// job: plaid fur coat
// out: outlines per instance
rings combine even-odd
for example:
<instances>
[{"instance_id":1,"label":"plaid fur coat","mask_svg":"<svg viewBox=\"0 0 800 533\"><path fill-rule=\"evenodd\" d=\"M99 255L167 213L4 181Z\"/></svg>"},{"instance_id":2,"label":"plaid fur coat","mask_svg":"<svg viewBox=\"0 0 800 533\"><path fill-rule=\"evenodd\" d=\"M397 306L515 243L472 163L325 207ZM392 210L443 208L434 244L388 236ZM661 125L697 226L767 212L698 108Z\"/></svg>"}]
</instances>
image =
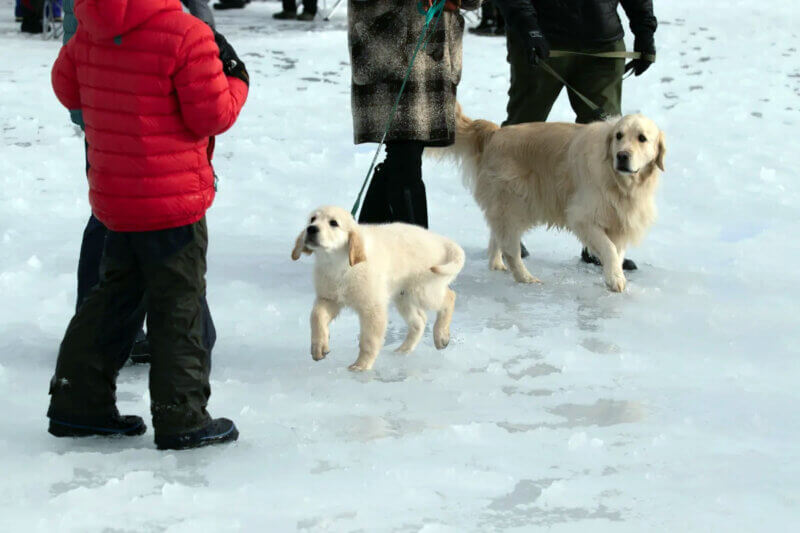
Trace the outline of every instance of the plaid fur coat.
<instances>
[{"instance_id":1,"label":"plaid fur coat","mask_svg":"<svg viewBox=\"0 0 800 533\"><path fill-rule=\"evenodd\" d=\"M348 36L352 70L352 106L355 144L380 141L424 24L425 16L419 14L416 0L348 0ZM462 37L465 19L457 12L446 11L441 16L431 35L427 48L419 51L386 141L421 141L430 146L446 146L454 143L456 89L461 77L462 63ZM462 9L476 9L483 0L461 0Z\"/></svg>"}]
</instances>

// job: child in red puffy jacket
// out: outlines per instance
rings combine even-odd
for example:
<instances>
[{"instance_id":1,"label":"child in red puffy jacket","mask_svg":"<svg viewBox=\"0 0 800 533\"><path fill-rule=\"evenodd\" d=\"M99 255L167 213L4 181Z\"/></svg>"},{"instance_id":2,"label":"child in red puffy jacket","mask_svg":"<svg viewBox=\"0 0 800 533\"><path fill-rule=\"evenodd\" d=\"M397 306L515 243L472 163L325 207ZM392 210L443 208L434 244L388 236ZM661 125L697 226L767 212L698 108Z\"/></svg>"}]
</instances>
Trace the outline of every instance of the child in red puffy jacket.
<instances>
[{"instance_id":1,"label":"child in red puffy jacket","mask_svg":"<svg viewBox=\"0 0 800 533\"><path fill-rule=\"evenodd\" d=\"M132 342L136 334L127 318L144 298L152 357L150 377L151 410L156 444L160 449L181 449L235 440L239 433L230 419L212 419L205 409L209 395L210 356L216 335L205 297L207 233L205 214L215 197L214 174L210 161L209 139L232 127L247 97L249 79L246 69L226 40L198 19L183 13L179 0L75 0L78 32L62 49L52 71L52 83L58 99L70 110L82 110L88 147L90 204L94 214L109 230L103 253L101 281L78 308L61 343L56 370L50 386L49 432L57 436L114 435L140 435L147 429L141 417L120 415L115 405L116 353L121 353L119 342Z\"/></svg>"}]
</instances>

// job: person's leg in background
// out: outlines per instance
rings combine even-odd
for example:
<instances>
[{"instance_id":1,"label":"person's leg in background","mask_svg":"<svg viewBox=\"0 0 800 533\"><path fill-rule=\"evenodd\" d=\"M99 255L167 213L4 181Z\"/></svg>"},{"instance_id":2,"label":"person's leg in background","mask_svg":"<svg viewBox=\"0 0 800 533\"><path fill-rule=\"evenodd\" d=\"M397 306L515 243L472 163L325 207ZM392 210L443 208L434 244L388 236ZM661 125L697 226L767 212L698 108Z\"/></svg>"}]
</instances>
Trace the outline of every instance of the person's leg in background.
<instances>
[{"instance_id":1,"label":"person's leg in background","mask_svg":"<svg viewBox=\"0 0 800 533\"><path fill-rule=\"evenodd\" d=\"M486 0L481 5L481 19L479 25L468 30L471 33L478 35L493 35L496 28L496 19L497 11L494 7L492 0Z\"/></svg>"},{"instance_id":2,"label":"person's leg in background","mask_svg":"<svg viewBox=\"0 0 800 533\"><path fill-rule=\"evenodd\" d=\"M530 122L541 122L546 120L563 86L559 81L539 67L532 66L529 61L527 52L521 42L512 32L508 32L507 43L508 54L507 59L510 65L511 79L508 94L509 98L507 106L507 119L503 122L503 126ZM562 58L551 58L546 61L555 71L564 76L564 72L569 70L569 62Z\"/></svg>"},{"instance_id":3,"label":"person's leg in background","mask_svg":"<svg viewBox=\"0 0 800 533\"><path fill-rule=\"evenodd\" d=\"M282 0L282 11L273 14L273 19L284 20L297 20L297 7L296 0Z\"/></svg>"},{"instance_id":4,"label":"person's leg in background","mask_svg":"<svg viewBox=\"0 0 800 533\"><path fill-rule=\"evenodd\" d=\"M302 14L298 15L297 19L301 21L313 21L316 15L317 11L317 0L303 0L303 10Z\"/></svg>"},{"instance_id":5,"label":"person's leg in background","mask_svg":"<svg viewBox=\"0 0 800 533\"><path fill-rule=\"evenodd\" d=\"M186 448L237 439L238 433L233 422L227 419L211 419L206 409L210 391L211 356L216 334L206 300L206 258L208 239L206 222L204 218L197 223L172 229L144 233L134 236L136 255L145 279L148 327L152 350L150 378L151 409L157 445L160 449Z\"/></svg>"},{"instance_id":6,"label":"person's leg in background","mask_svg":"<svg viewBox=\"0 0 800 533\"><path fill-rule=\"evenodd\" d=\"M103 250L100 282L82 301L68 327L60 347L56 369L50 385L51 400L47 415L50 419L50 433L56 436L76 436L117 434L134 435L143 434L146 428L141 418L132 416L121 417L116 407L116 380L121 364L119 354L129 353L140 324L129 320L141 302L144 292L144 284L131 249L128 234L109 232Z\"/></svg>"},{"instance_id":7,"label":"person's leg in background","mask_svg":"<svg viewBox=\"0 0 800 533\"><path fill-rule=\"evenodd\" d=\"M608 117L621 115L622 79L624 73L625 63L624 59L595 58L583 56L576 56L574 60L575 66L568 79L569 83L599 107L599 111L591 109L587 104L570 91L569 96L571 105L576 114L576 123L588 123ZM625 51L624 41L620 40L608 45L584 51L590 53L614 51ZM597 265L601 265L600 260L585 247L581 250L581 258L583 262ZM632 259L624 258L622 266L624 270L637 270L637 265Z\"/></svg>"},{"instance_id":8,"label":"person's leg in background","mask_svg":"<svg viewBox=\"0 0 800 533\"><path fill-rule=\"evenodd\" d=\"M206 23L210 27L214 30L215 23L212 11L208 4L209 0L181 0L182 4L186 7L191 14Z\"/></svg>"},{"instance_id":9,"label":"person's leg in background","mask_svg":"<svg viewBox=\"0 0 800 533\"><path fill-rule=\"evenodd\" d=\"M108 232L107 228L92 214L84 230L79 256L77 276L77 291L76 312L91 292L99 283L101 276L101 261ZM146 363L149 356L149 348L143 328L145 318L144 313L144 305L141 301L127 317L131 327L139 329L131 348L128 344L128 339L120 340L120 352L114 356L119 362L118 366L122 367L130 355L135 355L138 363ZM90 167L88 159L88 144L85 144L86 154L86 171L88 175Z\"/></svg>"},{"instance_id":10,"label":"person's leg in background","mask_svg":"<svg viewBox=\"0 0 800 533\"><path fill-rule=\"evenodd\" d=\"M424 143L412 141L387 142L385 160L376 167L364 199L359 218L359 223L376 223L405 222L428 228L427 202L425 186L422 180L422 154L424 150Z\"/></svg>"},{"instance_id":11,"label":"person's leg in background","mask_svg":"<svg viewBox=\"0 0 800 533\"><path fill-rule=\"evenodd\" d=\"M507 106L507 119L503 122L503 126L532 122L541 122L546 121L551 109L563 87L562 83L541 68L530 64L527 52L521 42L510 30L507 34L507 59L510 65L511 75L511 80L508 94L509 98ZM551 58L546 62L563 77L570 67L569 61L565 58ZM522 259L528 257L529 253L524 244L520 243Z\"/></svg>"},{"instance_id":12,"label":"person's leg in background","mask_svg":"<svg viewBox=\"0 0 800 533\"><path fill-rule=\"evenodd\" d=\"M574 61L575 67L571 71L568 80L571 85L599 107L603 116L617 116L621 115L622 79L624 73L625 59L596 58L583 56L575 56ZM576 122L584 124L603 119L598 112L592 109L570 90L569 97L572 109L576 112ZM583 51L590 53L594 53L614 51L625 51L625 43L620 40L605 46Z\"/></svg>"}]
</instances>

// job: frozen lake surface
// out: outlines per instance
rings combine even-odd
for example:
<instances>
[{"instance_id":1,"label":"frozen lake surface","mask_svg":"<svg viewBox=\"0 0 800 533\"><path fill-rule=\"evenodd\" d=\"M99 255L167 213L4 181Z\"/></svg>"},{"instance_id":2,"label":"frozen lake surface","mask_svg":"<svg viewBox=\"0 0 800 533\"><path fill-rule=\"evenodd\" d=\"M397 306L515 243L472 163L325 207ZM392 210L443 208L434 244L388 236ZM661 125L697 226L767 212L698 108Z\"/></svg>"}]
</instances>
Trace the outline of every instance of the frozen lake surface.
<instances>
[{"instance_id":1,"label":"frozen lake surface","mask_svg":"<svg viewBox=\"0 0 800 533\"><path fill-rule=\"evenodd\" d=\"M214 355L210 412L235 419L242 436L234 446L175 453L156 452L152 433L126 440L56 440L46 433L47 390L59 343L74 306L78 249L89 210L83 168L83 141L50 90L49 71L59 46L17 33L10 0L0 0L0 185L0 523L0 531L170 531L379 531L432 533L474 531L793 531L800 527L800 327L800 191L798 186L800 113L800 17L795 1L723 2L704 0L656 1L658 61L644 76L625 81L623 109L650 115L667 133L669 151L658 200L661 216L643 245L628 252L639 265L623 295L608 293L596 268L579 263L580 246L571 234L536 230L526 235L529 269L545 284L519 287L507 274L488 271L485 256L488 233L480 212L450 164L425 162L432 229L456 239L467 250L467 265L454 286L459 294L449 349L436 352L429 332L411 356L392 354L406 330L398 314L392 312L386 347L369 374L347 372L357 350L358 319L347 312L332 326L332 353L320 364L310 360L308 315L314 298L309 258L294 264L288 254L309 210L323 203L351 207L374 147L353 147L345 13L326 24L274 23L278 3L254 3L242 11L217 12L219 27L240 53L252 76L252 93L236 127L218 140L215 164L222 187L209 216L209 300L220 337ZM466 35L460 99L469 116L503 120L508 77L504 40ZM147 367L125 367L119 378L119 410L148 417ZM573 118L562 95L551 118L570 122Z\"/></svg>"}]
</instances>

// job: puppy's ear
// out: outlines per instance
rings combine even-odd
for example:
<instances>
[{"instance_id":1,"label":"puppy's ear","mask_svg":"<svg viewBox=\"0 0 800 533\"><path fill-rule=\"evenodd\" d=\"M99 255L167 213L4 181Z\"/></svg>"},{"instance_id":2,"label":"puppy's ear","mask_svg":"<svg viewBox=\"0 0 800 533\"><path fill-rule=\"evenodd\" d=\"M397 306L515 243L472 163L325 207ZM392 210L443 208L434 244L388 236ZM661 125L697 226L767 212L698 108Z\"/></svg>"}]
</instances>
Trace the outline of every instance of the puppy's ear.
<instances>
[{"instance_id":1,"label":"puppy's ear","mask_svg":"<svg viewBox=\"0 0 800 533\"><path fill-rule=\"evenodd\" d=\"M300 258L302 253L311 254L312 250L305 246L304 239L305 235L305 231L302 231L297 238L295 244L294 248L291 255L292 259L296 261Z\"/></svg>"},{"instance_id":2,"label":"puppy's ear","mask_svg":"<svg viewBox=\"0 0 800 533\"><path fill-rule=\"evenodd\" d=\"M666 154L665 136L663 132L659 132L659 137L657 145L657 153L655 162L658 168L663 172L665 169L664 162L664 158Z\"/></svg>"},{"instance_id":3,"label":"puppy's ear","mask_svg":"<svg viewBox=\"0 0 800 533\"><path fill-rule=\"evenodd\" d=\"M351 230L348 235L349 241L349 263L351 267L367 260L365 253L364 244L360 234L357 230Z\"/></svg>"}]
</instances>

